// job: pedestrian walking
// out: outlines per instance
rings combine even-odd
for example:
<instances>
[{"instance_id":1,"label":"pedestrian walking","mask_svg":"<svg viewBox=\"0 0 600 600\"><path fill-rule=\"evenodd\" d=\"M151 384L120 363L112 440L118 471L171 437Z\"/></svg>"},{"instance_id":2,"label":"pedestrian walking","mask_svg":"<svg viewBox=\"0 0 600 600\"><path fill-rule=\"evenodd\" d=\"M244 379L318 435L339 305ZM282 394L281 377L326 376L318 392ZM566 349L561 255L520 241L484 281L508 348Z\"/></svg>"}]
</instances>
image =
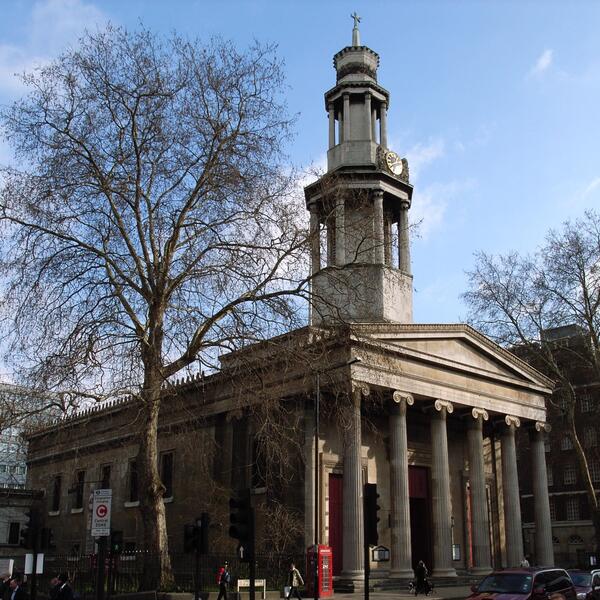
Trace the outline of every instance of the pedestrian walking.
<instances>
[{"instance_id":1,"label":"pedestrian walking","mask_svg":"<svg viewBox=\"0 0 600 600\"><path fill-rule=\"evenodd\" d=\"M420 560L415 570L416 579L416 583L414 591L416 597L421 592L427 595L431 589L429 583L427 579L428 574L428 570L423 560Z\"/></svg>"},{"instance_id":2,"label":"pedestrian walking","mask_svg":"<svg viewBox=\"0 0 600 600\"><path fill-rule=\"evenodd\" d=\"M25 591L22 586L23 584L22 576L19 574L14 574L10 580L9 584L11 592L9 596L9 600L26 600L27 596Z\"/></svg>"},{"instance_id":3,"label":"pedestrian walking","mask_svg":"<svg viewBox=\"0 0 600 600\"><path fill-rule=\"evenodd\" d=\"M231 580L231 576L229 570L228 562L226 560L222 567L218 570L217 582L219 586L219 592L217 600L228 600L228 593L229 585Z\"/></svg>"},{"instance_id":4,"label":"pedestrian walking","mask_svg":"<svg viewBox=\"0 0 600 600\"><path fill-rule=\"evenodd\" d=\"M288 577L289 592L287 598L289 600L293 593L298 600L302 600L298 587L304 585L304 581L299 571L295 566L294 562L291 562Z\"/></svg>"}]
</instances>

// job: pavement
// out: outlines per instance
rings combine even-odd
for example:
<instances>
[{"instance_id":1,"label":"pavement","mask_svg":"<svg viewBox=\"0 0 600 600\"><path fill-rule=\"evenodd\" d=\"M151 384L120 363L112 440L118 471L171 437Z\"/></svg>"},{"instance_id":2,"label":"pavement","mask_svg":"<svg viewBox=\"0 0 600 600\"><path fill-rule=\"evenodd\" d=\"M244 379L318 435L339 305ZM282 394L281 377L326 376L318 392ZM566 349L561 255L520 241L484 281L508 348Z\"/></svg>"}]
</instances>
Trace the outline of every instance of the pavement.
<instances>
[{"instance_id":1,"label":"pavement","mask_svg":"<svg viewBox=\"0 0 600 600\"><path fill-rule=\"evenodd\" d=\"M469 586L442 586L435 588L433 592L427 596L420 594L417 598L423 600L464 600L472 593ZM400 590L396 591L373 591L369 592L369 596L370 600L415 600L415 596L407 591ZM364 596L364 592L357 592L355 593L337 593L331 598L334 600L361 600Z\"/></svg>"}]
</instances>

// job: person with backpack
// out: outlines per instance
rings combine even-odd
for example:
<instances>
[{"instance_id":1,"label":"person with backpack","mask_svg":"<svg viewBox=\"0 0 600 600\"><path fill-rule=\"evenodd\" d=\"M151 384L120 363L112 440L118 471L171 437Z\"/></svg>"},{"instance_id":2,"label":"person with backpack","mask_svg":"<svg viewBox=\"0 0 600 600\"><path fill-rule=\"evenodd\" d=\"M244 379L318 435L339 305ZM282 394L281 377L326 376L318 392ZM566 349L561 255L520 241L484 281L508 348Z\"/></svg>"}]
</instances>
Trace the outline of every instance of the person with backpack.
<instances>
[{"instance_id":1,"label":"person with backpack","mask_svg":"<svg viewBox=\"0 0 600 600\"><path fill-rule=\"evenodd\" d=\"M227 560L219 570L217 576L217 583L219 586L219 592L217 600L228 600L228 590L231 579Z\"/></svg>"}]
</instances>

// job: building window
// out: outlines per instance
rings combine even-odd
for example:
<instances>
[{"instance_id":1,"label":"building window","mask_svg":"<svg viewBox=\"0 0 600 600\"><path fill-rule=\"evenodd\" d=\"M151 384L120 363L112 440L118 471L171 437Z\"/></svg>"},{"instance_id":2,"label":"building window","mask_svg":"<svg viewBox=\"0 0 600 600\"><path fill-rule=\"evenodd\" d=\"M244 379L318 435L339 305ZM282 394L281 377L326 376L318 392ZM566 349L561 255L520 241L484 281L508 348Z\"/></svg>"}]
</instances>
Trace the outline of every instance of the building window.
<instances>
[{"instance_id":1,"label":"building window","mask_svg":"<svg viewBox=\"0 0 600 600\"><path fill-rule=\"evenodd\" d=\"M548 486L553 486L553 469L551 464L547 464L546 466L547 470L547 480Z\"/></svg>"},{"instance_id":2,"label":"building window","mask_svg":"<svg viewBox=\"0 0 600 600\"><path fill-rule=\"evenodd\" d=\"M566 506L567 520L571 521L580 520L580 503L578 497L572 497L568 498L567 497ZM568 543L572 543L570 539Z\"/></svg>"},{"instance_id":3,"label":"building window","mask_svg":"<svg viewBox=\"0 0 600 600\"><path fill-rule=\"evenodd\" d=\"M52 493L52 511L57 513L60 509L60 501L61 491L62 479L61 475L56 475L53 480Z\"/></svg>"},{"instance_id":4,"label":"building window","mask_svg":"<svg viewBox=\"0 0 600 600\"><path fill-rule=\"evenodd\" d=\"M593 403L591 395L589 392L584 392L579 396L581 411L582 413L587 412L591 412L593 409Z\"/></svg>"},{"instance_id":5,"label":"building window","mask_svg":"<svg viewBox=\"0 0 600 600\"><path fill-rule=\"evenodd\" d=\"M566 485L575 484L577 480L575 466L572 464L568 464L564 466L563 477L563 483Z\"/></svg>"},{"instance_id":6,"label":"building window","mask_svg":"<svg viewBox=\"0 0 600 600\"><path fill-rule=\"evenodd\" d=\"M74 508L78 509L83 507L84 496L85 474L85 470L81 470L76 472L75 493L75 499Z\"/></svg>"},{"instance_id":7,"label":"building window","mask_svg":"<svg viewBox=\"0 0 600 600\"><path fill-rule=\"evenodd\" d=\"M0 473L6 473L7 471L7 465L5 464L1 464L0 467Z\"/></svg>"},{"instance_id":8,"label":"building window","mask_svg":"<svg viewBox=\"0 0 600 600\"><path fill-rule=\"evenodd\" d=\"M168 452L164 452L160 455L161 475L161 479L165 489L163 496L165 498L173 498L173 475L174 453L170 451Z\"/></svg>"},{"instance_id":9,"label":"building window","mask_svg":"<svg viewBox=\"0 0 600 600\"><path fill-rule=\"evenodd\" d=\"M556 521L556 508L554 500L554 498L550 498L549 501L550 515L551 521Z\"/></svg>"},{"instance_id":10,"label":"building window","mask_svg":"<svg viewBox=\"0 0 600 600\"><path fill-rule=\"evenodd\" d=\"M597 432L595 428L591 426L587 426L584 430L584 446L587 448L591 448L597 446Z\"/></svg>"},{"instance_id":11,"label":"building window","mask_svg":"<svg viewBox=\"0 0 600 600\"><path fill-rule=\"evenodd\" d=\"M554 545L560 545L560 541L558 537L554 536L552 536L552 541Z\"/></svg>"},{"instance_id":12,"label":"building window","mask_svg":"<svg viewBox=\"0 0 600 600\"><path fill-rule=\"evenodd\" d=\"M110 489L111 469L111 465L103 465L101 468L101 489Z\"/></svg>"},{"instance_id":13,"label":"building window","mask_svg":"<svg viewBox=\"0 0 600 600\"><path fill-rule=\"evenodd\" d=\"M9 473L11 474L15 474L17 470L17 469L16 465L11 465L9 468Z\"/></svg>"},{"instance_id":14,"label":"building window","mask_svg":"<svg viewBox=\"0 0 600 600\"><path fill-rule=\"evenodd\" d=\"M24 466L18 466L17 469L17 473L20 474L25 474L26 472L26 467Z\"/></svg>"},{"instance_id":15,"label":"building window","mask_svg":"<svg viewBox=\"0 0 600 600\"><path fill-rule=\"evenodd\" d=\"M20 523L16 522L11 522L9 526L8 540L8 544L13 545L18 545L20 541Z\"/></svg>"},{"instance_id":16,"label":"building window","mask_svg":"<svg viewBox=\"0 0 600 600\"><path fill-rule=\"evenodd\" d=\"M571 544L577 545L582 544L584 543L582 537L576 534L574 534L569 537L568 543Z\"/></svg>"},{"instance_id":17,"label":"building window","mask_svg":"<svg viewBox=\"0 0 600 600\"><path fill-rule=\"evenodd\" d=\"M129 462L129 502L135 502L139 500L138 479L138 471L137 460L135 459Z\"/></svg>"},{"instance_id":18,"label":"building window","mask_svg":"<svg viewBox=\"0 0 600 600\"><path fill-rule=\"evenodd\" d=\"M600 462L597 460L591 460L588 464L591 478L594 483L600 482Z\"/></svg>"},{"instance_id":19,"label":"building window","mask_svg":"<svg viewBox=\"0 0 600 600\"><path fill-rule=\"evenodd\" d=\"M569 435L566 435L561 438L560 446L563 451L569 450L573 449L573 444L571 439Z\"/></svg>"}]
</instances>

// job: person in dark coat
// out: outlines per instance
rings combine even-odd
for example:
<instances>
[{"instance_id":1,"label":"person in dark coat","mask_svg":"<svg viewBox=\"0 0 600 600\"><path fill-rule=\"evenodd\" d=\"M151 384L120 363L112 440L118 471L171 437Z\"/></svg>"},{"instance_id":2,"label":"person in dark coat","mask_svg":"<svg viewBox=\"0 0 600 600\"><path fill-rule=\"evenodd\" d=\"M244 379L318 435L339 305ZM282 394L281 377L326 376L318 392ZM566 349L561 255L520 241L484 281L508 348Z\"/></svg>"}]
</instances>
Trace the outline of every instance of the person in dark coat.
<instances>
[{"instance_id":1,"label":"person in dark coat","mask_svg":"<svg viewBox=\"0 0 600 600\"><path fill-rule=\"evenodd\" d=\"M10 587L9 585L11 577L10 573L5 573L0 576L0 600L4 600L7 596Z\"/></svg>"},{"instance_id":2,"label":"person in dark coat","mask_svg":"<svg viewBox=\"0 0 600 600\"><path fill-rule=\"evenodd\" d=\"M421 592L428 594L429 592L429 585L427 580L428 572L427 568L422 560L420 560L415 570L416 580L415 592L415 596Z\"/></svg>"},{"instance_id":3,"label":"person in dark coat","mask_svg":"<svg viewBox=\"0 0 600 600\"><path fill-rule=\"evenodd\" d=\"M49 594L49 599L52 600L56 600L58 594L59 588L61 584L59 582L58 577L54 576L50 581Z\"/></svg>"},{"instance_id":4,"label":"person in dark coat","mask_svg":"<svg viewBox=\"0 0 600 600\"><path fill-rule=\"evenodd\" d=\"M8 596L8 600L27 600L27 595L25 591L22 586L23 583L21 574L13 574L9 584L11 592Z\"/></svg>"},{"instance_id":5,"label":"person in dark coat","mask_svg":"<svg viewBox=\"0 0 600 600\"><path fill-rule=\"evenodd\" d=\"M60 573L57 578L58 580L56 595L54 596L54 600L73 600L73 591L68 582L69 578L67 573Z\"/></svg>"}]
</instances>

